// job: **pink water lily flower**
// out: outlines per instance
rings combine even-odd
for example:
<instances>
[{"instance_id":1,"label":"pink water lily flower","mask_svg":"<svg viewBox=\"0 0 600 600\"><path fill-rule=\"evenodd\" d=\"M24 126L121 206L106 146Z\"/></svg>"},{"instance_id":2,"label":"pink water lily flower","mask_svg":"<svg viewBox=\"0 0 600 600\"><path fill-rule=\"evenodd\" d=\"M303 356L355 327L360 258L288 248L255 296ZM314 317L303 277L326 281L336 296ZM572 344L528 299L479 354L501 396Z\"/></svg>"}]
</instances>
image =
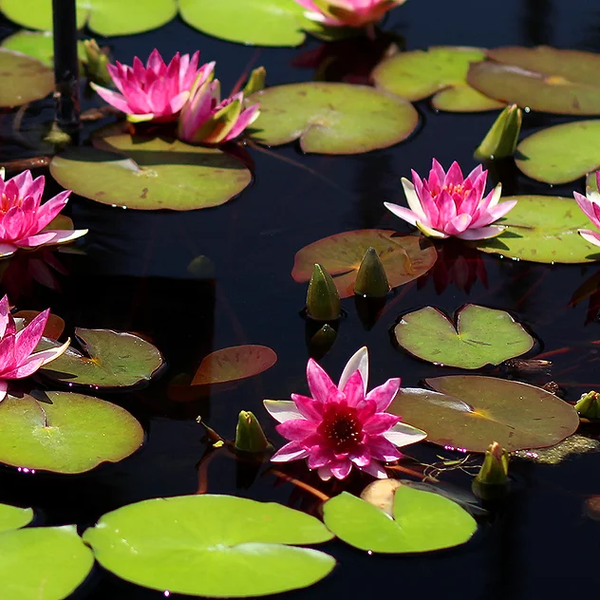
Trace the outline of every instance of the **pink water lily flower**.
<instances>
[{"instance_id":1,"label":"pink water lily flower","mask_svg":"<svg viewBox=\"0 0 600 600\"><path fill-rule=\"evenodd\" d=\"M417 227L427 236L435 238L446 238L453 236L467 240L475 240L495 237L503 231L503 227L491 225L506 214L517 204L516 200L499 203L501 195L501 184L497 185L488 195L484 196L488 172L479 165L465 178L458 163L454 162L446 173L438 161L433 159L429 179L421 179L416 172L412 171L413 183L402 177L403 187L410 209L391 203L383 203L393 214Z\"/></svg>"},{"instance_id":2,"label":"pink water lily flower","mask_svg":"<svg viewBox=\"0 0 600 600\"><path fill-rule=\"evenodd\" d=\"M240 92L222 101L220 97L220 82L217 80L205 82L199 80L193 87L189 101L182 109L178 125L178 137L183 141L194 144L202 144L215 145L224 143L237 137L259 117L259 104L254 104L248 107L244 108L244 94Z\"/></svg>"},{"instance_id":3,"label":"pink water lily flower","mask_svg":"<svg viewBox=\"0 0 600 600\"><path fill-rule=\"evenodd\" d=\"M44 175L33 179L29 169L4 182L4 170L0 170L0 258L9 256L14 253L20 248L29 250L44 246L63 244L70 242L86 234L88 230L49 230L45 229L66 205L71 191L63 191L43 204L41 204L45 183Z\"/></svg>"},{"instance_id":4,"label":"pink water lily flower","mask_svg":"<svg viewBox=\"0 0 600 600\"><path fill-rule=\"evenodd\" d=\"M574 191L574 196L577 203L581 209L590 220L595 227L600 230L600 193L588 186L586 196ZM588 242L595 245L600 246L600 231L596 231L588 229L578 229L579 234ZM600 171L596 171L596 183L600 187Z\"/></svg>"},{"instance_id":5,"label":"pink water lily flower","mask_svg":"<svg viewBox=\"0 0 600 600\"><path fill-rule=\"evenodd\" d=\"M34 352L43 334L50 311L47 309L35 317L29 324L17 332L17 325L10 311L8 298L6 294L0 301L0 402L6 397L9 380L21 379L30 376L42 367L56 359L66 351L70 344L69 340L59 347L50 349L40 352Z\"/></svg>"},{"instance_id":6,"label":"pink water lily flower","mask_svg":"<svg viewBox=\"0 0 600 600\"><path fill-rule=\"evenodd\" d=\"M215 62L205 64L198 68L199 52L195 52L192 56L176 54L167 66L158 50L154 48L145 67L139 57L134 57L133 66L123 65L117 61L115 65L108 65L108 71L119 92L116 92L93 83L91 85L106 102L125 113L129 121L134 122L152 121L167 122L174 120L189 97L191 88L198 79L205 81L213 77Z\"/></svg>"},{"instance_id":7,"label":"pink water lily flower","mask_svg":"<svg viewBox=\"0 0 600 600\"><path fill-rule=\"evenodd\" d=\"M292 401L264 400L267 411L280 423L276 430L290 442L273 455L271 461L284 462L307 458L309 469L317 469L322 480L329 480L332 476L340 480L346 478L354 466L378 478L386 478L386 473L381 462L397 461L402 456L397 448L423 440L427 433L401 422L399 417L385 412L400 388L400 378L394 378L367 393L369 363L367 347L363 347L350 358L343 371L339 384L336 386L325 372L313 359L309 359L307 367L307 379L312 398L292 393Z\"/></svg>"},{"instance_id":8,"label":"pink water lily flower","mask_svg":"<svg viewBox=\"0 0 600 600\"><path fill-rule=\"evenodd\" d=\"M306 17L324 25L335 27L362 27L379 22L386 12L404 3L407 0L294 0L299 4L307 9Z\"/></svg>"}]
</instances>

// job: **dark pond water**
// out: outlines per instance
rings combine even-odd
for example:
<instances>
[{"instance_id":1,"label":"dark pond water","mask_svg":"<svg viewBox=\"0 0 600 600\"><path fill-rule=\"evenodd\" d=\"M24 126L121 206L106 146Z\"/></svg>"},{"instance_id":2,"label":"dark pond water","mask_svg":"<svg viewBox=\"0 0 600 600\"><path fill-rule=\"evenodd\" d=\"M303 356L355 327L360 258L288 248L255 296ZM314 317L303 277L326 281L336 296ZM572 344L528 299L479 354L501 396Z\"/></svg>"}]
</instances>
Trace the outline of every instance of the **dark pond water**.
<instances>
[{"instance_id":1,"label":"dark pond water","mask_svg":"<svg viewBox=\"0 0 600 600\"><path fill-rule=\"evenodd\" d=\"M404 202L399 179L413 168L423 174L434 156L447 166L456 158L467 171L476 165L471 153L492 122L493 116L437 114L421 101L422 126L409 141L388 150L347 158L302 155L294 145L270 151L249 150L257 172L254 184L237 199L219 208L185 213L150 213L112 209L78 198L70 204L76 227L91 229L82 246L86 255L54 254L60 264L40 269L44 257L23 257L21 267L3 272L1 286L21 309L51 308L72 326L103 327L140 332L154 341L168 359L168 370L145 390L110 396L140 418L148 432L143 450L118 465L101 467L86 476L63 477L0 472L0 501L37 507L45 524L76 523L83 529L109 510L146 498L193 493L200 489L275 501L316 512L314 498L269 473L265 464L256 473L223 454L197 468L208 447L195 417L199 414L224 436L232 438L239 409L255 410L273 440L278 440L274 425L262 407L262 398L287 398L292 391L305 391L305 323L300 315L307 289L290 277L295 252L310 242L341 231L365 228L409 229L384 209L383 201ZM553 466L514 461L514 491L494 520L463 548L414 558L374 557L334 541L323 547L340 561L332 575L309 590L285 595L290 598L364 597L377 594L472 600L562 598L571 593L593 592L600 583L600 524L582 516L585 496L600 493L600 456L592 452ZM467 286L458 279L440 290L430 274L398 290L379 321L368 331L358 317L352 298L343 302L347 313L333 348L321 362L335 377L356 348L366 344L371 349L373 385L400 374L404 385L416 386L421 379L454 372L414 360L392 345L389 332L401 313L430 304L450 313L467 301L509 310L538 337L542 353L569 347L571 351L555 354L551 373L531 375L527 380L540 385L554 379L564 390L569 401L600 384L598 345L600 296L572 306L571 299L583 282L600 272L599 266L550 266L521 263L476 253L467 255L474 272ZM513 44L600 50L600 5L592 0L506 0L502 2L413 0L390 15L385 27L404 36L409 49L448 44L490 47ZM299 56L320 46L312 40L300 49L252 49L208 38L176 20L157 32L107 40L116 58L129 64L134 55L145 57L157 46L164 56L200 49L203 60L217 60L224 89L230 88L249 65L266 65L269 85L312 79L315 69L293 67ZM193 372L202 357L212 349L247 343L267 344L278 353L278 365L264 374L197 403L171 402L167 386L176 374ZM150 599L162 596L120 581L97 568L80 597L95 599ZM559 193L570 196L573 186L551 189L510 170L501 176L507 193ZM188 264L202 254L215 265L215 277L209 280L189 273ZM526 115L524 134L561 120L550 116ZM438 449L422 444L408 453L424 461L435 460ZM444 479L468 490L470 478L450 473ZM342 488L310 480L328 495ZM17 156L15 147L0 148L3 160ZM351 489L359 490L366 480L351 480ZM446 250L440 260L452 261L452 253Z\"/></svg>"}]
</instances>

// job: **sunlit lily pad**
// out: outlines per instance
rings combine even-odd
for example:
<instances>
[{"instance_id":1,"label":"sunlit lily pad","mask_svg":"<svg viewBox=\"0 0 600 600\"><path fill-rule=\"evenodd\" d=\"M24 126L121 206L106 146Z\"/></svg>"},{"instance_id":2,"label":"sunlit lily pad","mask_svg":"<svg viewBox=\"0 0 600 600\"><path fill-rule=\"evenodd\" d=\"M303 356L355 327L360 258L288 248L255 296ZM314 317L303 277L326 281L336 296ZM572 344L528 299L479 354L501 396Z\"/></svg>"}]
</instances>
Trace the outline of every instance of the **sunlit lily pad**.
<instances>
[{"instance_id":1,"label":"sunlit lily pad","mask_svg":"<svg viewBox=\"0 0 600 600\"><path fill-rule=\"evenodd\" d=\"M46 31L33 31L23 30L15 33L2 40L2 47L11 50L17 51L37 59L44 63L49 67L53 67L53 59L54 53L52 32ZM80 61L87 61L83 41L78 42L78 53Z\"/></svg>"},{"instance_id":2,"label":"sunlit lily pad","mask_svg":"<svg viewBox=\"0 0 600 600\"><path fill-rule=\"evenodd\" d=\"M0 47L0 71L2 75L2 84L0 88L0 107L15 107L44 98L54 90L54 75L52 70L40 61L24 54Z\"/></svg>"},{"instance_id":3,"label":"sunlit lily pad","mask_svg":"<svg viewBox=\"0 0 600 600\"><path fill-rule=\"evenodd\" d=\"M177 15L177 5L176 0L76 0L77 10L77 24L80 29L86 25L96 33L106 36L126 35L138 33L157 28L167 23ZM0 0L0 8L9 19L24 27L45 31L52 31L52 0Z\"/></svg>"},{"instance_id":4,"label":"sunlit lily pad","mask_svg":"<svg viewBox=\"0 0 600 600\"><path fill-rule=\"evenodd\" d=\"M397 95L412 101L417 101L433 95L432 102L433 106L440 110L456 112L471 112L492 110L501 108L505 105L482 94L467 84L466 77L470 63L485 60L485 51L477 48L461 47L432 47L426 51L420 50L400 53L380 64L371 74L378 88Z\"/></svg>"},{"instance_id":5,"label":"sunlit lily pad","mask_svg":"<svg viewBox=\"0 0 600 600\"><path fill-rule=\"evenodd\" d=\"M276 86L251 95L251 101L261 103L260 117L252 126L252 136L255 141L270 146L278 146L299 139L302 150L306 152L329 154L357 154L391 146L407 138L418 125L418 113L410 103L401 98L381 92L370 87L340 83L309 82Z\"/></svg>"},{"instance_id":6,"label":"sunlit lily pad","mask_svg":"<svg viewBox=\"0 0 600 600\"><path fill-rule=\"evenodd\" d=\"M102 329L91 329L77 328L74 333L84 353L71 347L60 357L47 365L43 370L43 374L55 380L80 385L115 388L132 386L144 381L150 380L163 364L164 360L159 350L147 341L131 333ZM37 349L44 349L60 344L44 337Z\"/></svg>"},{"instance_id":7,"label":"sunlit lily pad","mask_svg":"<svg viewBox=\"0 0 600 600\"><path fill-rule=\"evenodd\" d=\"M0 579L2 586L0 597L7 600L62 600L70 596L85 580L93 567L94 559L91 551L83 542L77 533L75 526L31 528L3 533L0 537L0 552L2 556L0 563Z\"/></svg>"},{"instance_id":8,"label":"sunlit lily pad","mask_svg":"<svg viewBox=\"0 0 600 600\"><path fill-rule=\"evenodd\" d=\"M403 421L427 431L429 441L443 446L471 452L485 452L491 442L496 441L509 451L530 448L542 448L557 444L575 432L579 424L579 418L573 407L550 393L538 387L518 382L483 376L468 375L442 377L424 380L434 391L416 388L402 388L388 410L393 414L402 416Z\"/></svg>"},{"instance_id":9,"label":"sunlit lily pad","mask_svg":"<svg viewBox=\"0 0 600 600\"><path fill-rule=\"evenodd\" d=\"M573 199L569 198L546 196L515 196L518 202L508 215L497 223L506 226L506 230L498 237L477 242L476 247L481 251L499 254L507 257L548 264L559 263L583 263L598 260L600 256L598 247L587 242L576 232L580 228L589 228L589 221Z\"/></svg>"},{"instance_id":10,"label":"sunlit lily pad","mask_svg":"<svg viewBox=\"0 0 600 600\"><path fill-rule=\"evenodd\" d=\"M96 140L96 148L69 148L62 154L53 158L50 167L51 174L62 186L82 196L108 205L145 210L167 209L178 210L190 210L221 205L240 193L251 182L251 174L241 161L216 149L188 145L181 142L155 138L132 137L128 135L117 135Z\"/></svg>"},{"instance_id":11,"label":"sunlit lily pad","mask_svg":"<svg viewBox=\"0 0 600 600\"><path fill-rule=\"evenodd\" d=\"M143 443L144 433L138 421L124 409L111 403L89 396L67 392L46 392L47 399L37 399L28 395L21 397L8 396L0 405L0 462L8 465L33 471L42 470L68 474L75 474L89 471L104 462L118 462L135 452Z\"/></svg>"},{"instance_id":12,"label":"sunlit lily pad","mask_svg":"<svg viewBox=\"0 0 600 600\"><path fill-rule=\"evenodd\" d=\"M63 332L65 327L65 323L63 319L57 315L50 313L43 333L44 336L55 340L59 338ZM27 310L23 310L15 313L12 315L17 319L23 319L25 325L29 324L41 311Z\"/></svg>"},{"instance_id":13,"label":"sunlit lily pad","mask_svg":"<svg viewBox=\"0 0 600 600\"><path fill-rule=\"evenodd\" d=\"M26 526L33 520L34 514L33 510L30 508L21 508L4 504L0 504L0 533L13 530L19 529Z\"/></svg>"},{"instance_id":14,"label":"sunlit lily pad","mask_svg":"<svg viewBox=\"0 0 600 600\"><path fill-rule=\"evenodd\" d=\"M600 69L600 54L573 50L565 50L542 46L534 48L518 47L499 48L488 51L488 56L491 60L471 65L467 78L468 83L484 94L497 100L517 104L523 108L559 114L580 115L593 115L600 114L600 86L597 75Z\"/></svg>"},{"instance_id":15,"label":"sunlit lily pad","mask_svg":"<svg viewBox=\"0 0 600 600\"><path fill-rule=\"evenodd\" d=\"M456 325L441 311L433 307L429 306L404 315L394 329L394 334L399 345L418 358L444 366L451 366L466 369L478 369L488 364L496 365L529 351L533 346L535 341L520 324L516 323L510 314L505 311L469 304L457 311L455 318Z\"/></svg>"},{"instance_id":16,"label":"sunlit lily pad","mask_svg":"<svg viewBox=\"0 0 600 600\"><path fill-rule=\"evenodd\" d=\"M145 587L173 593L213 597L248 597L279 593L312 585L327 575L336 564L332 557L317 550L294 547L296 545L322 543L333 537L321 522L311 516L275 503L263 503L231 496L195 495L149 500L126 506L103 516L95 527L87 530L82 538L91 546L101 566L126 580Z\"/></svg>"},{"instance_id":17,"label":"sunlit lily pad","mask_svg":"<svg viewBox=\"0 0 600 600\"><path fill-rule=\"evenodd\" d=\"M308 245L296 253L292 276L296 282L306 282L310 280L314 264L319 263L332 275L340 296L345 298L353 295L357 273L366 250L371 247L375 248L386 271L389 284L393 288L409 282L426 273L435 263L437 256L435 248L427 241L420 237L412 236L395 236L395 232L390 230L356 230L330 236Z\"/></svg>"},{"instance_id":18,"label":"sunlit lily pad","mask_svg":"<svg viewBox=\"0 0 600 600\"><path fill-rule=\"evenodd\" d=\"M401 484L395 491L393 507L393 518L383 510L357 497L345 492L324 503L324 522L329 529L345 542L359 549L382 553L420 553L449 548L466 543L476 531L477 525L473 517L458 504L438 494L420 490Z\"/></svg>"}]
</instances>

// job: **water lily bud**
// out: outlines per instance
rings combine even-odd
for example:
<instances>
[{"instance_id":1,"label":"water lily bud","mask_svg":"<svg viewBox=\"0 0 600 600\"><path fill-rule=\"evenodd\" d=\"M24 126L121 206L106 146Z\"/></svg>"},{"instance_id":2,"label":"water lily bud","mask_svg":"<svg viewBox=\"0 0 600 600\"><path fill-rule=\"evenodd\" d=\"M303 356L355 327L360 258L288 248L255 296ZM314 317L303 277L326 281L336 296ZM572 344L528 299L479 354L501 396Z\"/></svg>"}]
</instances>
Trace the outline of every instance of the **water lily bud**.
<instances>
[{"instance_id":1,"label":"water lily bud","mask_svg":"<svg viewBox=\"0 0 600 600\"><path fill-rule=\"evenodd\" d=\"M515 104L511 104L502 111L495 121L482 142L475 152L475 157L480 160L505 158L513 155L517 145L522 122L522 110Z\"/></svg>"},{"instance_id":2,"label":"water lily bud","mask_svg":"<svg viewBox=\"0 0 600 600\"><path fill-rule=\"evenodd\" d=\"M308 288L306 300L307 315L314 320L325 321L330 321L337 320L341 314L341 301L335 284L331 276L321 264L315 264Z\"/></svg>"},{"instance_id":3,"label":"water lily bud","mask_svg":"<svg viewBox=\"0 0 600 600\"><path fill-rule=\"evenodd\" d=\"M108 85L113 81L108 70L109 58L107 53L101 49L95 39L83 40L83 45L85 50L86 60L86 68L88 76L91 80L98 84L104 85Z\"/></svg>"},{"instance_id":4,"label":"water lily bud","mask_svg":"<svg viewBox=\"0 0 600 600\"><path fill-rule=\"evenodd\" d=\"M472 486L473 493L484 500L491 500L498 499L505 495L507 489L508 479L508 471L509 459L507 451L500 446L497 442L493 442L488 448L485 454L484 461L479 472L474 479Z\"/></svg>"},{"instance_id":5,"label":"water lily bud","mask_svg":"<svg viewBox=\"0 0 600 600\"><path fill-rule=\"evenodd\" d=\"M600 393L591 390L590 392L583 394L574 407L580 416L592 420L600 420Z\"/></svg>"},{"instance_id":6,"label":"water lily bud","mask_svg":"<svg viewBox=\"0 0 600 600\"><path fill-rule=\"evenodd\" d=\"M252 94L262 90L265 88L266 74L266 69L262 66L252 71L245 86L243 90L244 97L248 97Z\"/></svg>"},{"instance_id":7,"label":"water lily bud","mask_svg":"<svg viewBox=\"0 0 600 600\"><path fill-rule=\"evenodd\" d=\"M265 451L271 447L258 420L252 412L242 410L239 414L238 423L236 428L235 449L239 451L251 453L260 453Z\"/></svg>"},{"instance_id":8,"label":"water lily bud","mask_svg":"<svg viewBox=\"0 0 600 600\"><path fill-rule=\"evenodd\" d=\"M386 296L390 288L385 269L375 249L371 246L365 253L360 266L354 288L355 294L366 297L382 298Z\"/></svg>"},{"instance_id":9,"label":"water lily bud","mask_svg":"<svg viewBox=\"0 0 600 600\"><path fill-rule=\"evenodd\" d=\"M306 336L309 355L316 360L318 360L324 356L332 347L337 337L337 330L328 323L323 324L315 333L315 329L321 324L313 321L307 321L306 326Z\"/></svg>"}]
</instances>

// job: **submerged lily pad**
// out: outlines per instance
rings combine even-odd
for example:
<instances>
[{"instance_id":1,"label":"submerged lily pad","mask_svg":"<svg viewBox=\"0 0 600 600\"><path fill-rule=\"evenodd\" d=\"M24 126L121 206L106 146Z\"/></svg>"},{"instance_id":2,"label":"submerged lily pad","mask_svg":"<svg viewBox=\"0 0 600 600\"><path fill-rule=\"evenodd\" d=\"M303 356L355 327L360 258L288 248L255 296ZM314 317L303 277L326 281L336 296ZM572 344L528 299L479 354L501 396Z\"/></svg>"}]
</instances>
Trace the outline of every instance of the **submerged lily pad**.
<instances>
[{"instance_id":1,"label":"submerged lily pad","mask_svg":"<svg viewBox=\"0 0 600 600\"><path fill-rule=\"evenodd\" d=\"M157 348L145 340L131 333L102 329L92 329L76 328L75 335L85 353L82 353L71 347L61 356L47 365L41 372L54 380L89 386L115 388L132 386L151 379L164 363L163 357ZM38 347L39 350L55 347L60 343L43 338Z\"/></svg>"},{"instance_id":2,"label":"submerged lily pad","mask_svg":"<svg viewBox=\"0 0 600 600\"><path fill-rule=\"evenodd\" d=\"M17 51L37 59L45 64L49 67L53 67L53 59L54 53L52 32L46 31L34 31L22 30L11 35L2 40L2 47L10 50ZM83 62L87 61L83 41L78 41L78 52L79 60Z\"/></svg>"},{"instance_id":3,"label":"submerged lily pad","mask_svg":"<svg viewBox=\"0 0 600 600\"><path fill-rule=\"evenodd\" d=\"M50 167L51 174L62 186L82 196L108 205L145 210L170 209L175 210L190 210L218 206L238 195L251 181L251 173L239 160L216 149L188 145L178 141L118 135L96 140L95 145L101 149L83 148L69 148L62 154L53 158Z\"/></svg>"},{"instance_id":4,"label":"submerged lily pad","mask_svg":"<svg viewBox=\"0 0 600 600\"><path fill-rule=\"evenodd\" d=\"M299 139L303 152L330 154L356 154L389 147L407 138L418 125L418 113L410 103L401 98L381 92L370 87L340 83L309 82L272 87L252 95L250 101L260 103L260 116L252 126L252 138L259 143L271 146L278 146Z\"/></svg>"},{"instance_id":5,"label":"submerged lily pad","mask_svg":"<svg viewBox=\"0 0 600 600\"><path fill-rule=\"evenodd\" d=\"M83 538L92 548L100 565L123 579L145 587L173 593L215 597L248 597L279 593L312 585L327 575L335 565L335 560L324 552L292 546L325 542L333 537L320 521L304 513L273 503L263 503L238 497L213 495L195 495L147 500L126 506L103 516L95 527L86 530Z\"/></svg>"},{"instance_id":6,"label":"submerged lily pad","mask_svg":"<svg viewBox=\"0 0 600 600\"><path fill-rule=\"evenodd\" d=\"M550 113L576 115L593 115L600 114L600 86L597 75L600 69L600 54L573 50L565 50L544 46L534 48L518 47L500 47L487 52L488 56L491 60L471 65L466 81L487 96L509 103L516 103L521 107Z\"/></svg>"},{"instance_id":7,"label":"submerged lily pad","mask_svg":"<svg viewBox=\"0 0 600 600\"><path fill-rule=\"evenodd\" d=\"M124 409L111 403L89 396L67 392L46 392L47 399L39 400L29 395L18 397L8 396L0 405L0 462L32 471L41 470L67 474L84 473L104 462L118 462L135 452L143 443L144 433L138 421Z\"/></svg>"},{"instance_id":8,"label":"submerged lily pad","mask_svg":"<svg viewBox=\"0 0 600 600\"><path fill-rule=\"evenodd\" d=\"M465 369L478 369L488 364L496 365L525 353L533 347L535 341L520 324L516 323L510 314L505 311L469 304L459 310L455 316L456 326L442 311L430 306L405 314L393 330L399 345L412 354L424 360L445 366L459 367Z\"/></svg>"},{"instance_id":9,"label":"submerged lily pad","mask_svg":"<svg viewBox=\"0 0 600 600\"><path fill-rule=\"evenodd\" d=\"M0 107L15 107L44 98L54 90L54 75L52 70L40 61L24 54L0 47L0 71L2 75L2 84L0 88Z\"/></svg>"},{"instance_id":10,"label":"submerged lily pad","mask_svg":"<svg viewBox=\"0 0 600 600\"><path fill-rule=\"evenodd\" d=\"M403 388L395 397L388 411L402 417L403 421L428 432L427 441L443 446L464 451L485 452L492 441L496 441L508 451L554 446L576 431L579 425L579 418L573 407L542 388L523 383L484 376L467 375L442 377L424 380L426 384L435 391L416 388Z\"/></svg>"},{"instance_id":11,"label":"submerged lily pad","mask_svg":"<svg viewBox=\"0 0 600 600\"><path fill-rule=\"evenodd\" d=\"M0 504L0 533L13 530L19 529L26 526L33 520L34 514L33 509L29 508L21 508L4 504Z\"/></svg>"},{"instance_id":12,"label":"submerged lily pad","mask_svg":"<svg viewBox=\"0 0 600 600\"><path fill-rule=\"evenodd\" d=\"M345 542L359 549L382 553L420 553L449 548L466 543L473 535L477 528L476 520L458 504L438 494L413 488L406 485L400 485L395 491L393 505L393 519L383 510L357 497L345 492L331 499L324 504L324 522L329 529Z\"/></svg>"},{"instance_id":13,"label":"submerged lily pad","mask_svg":"<svg viewBox=\"0 0 600 600\"><path fill-rule=\"evenodd\" d=\"M91 551L83 542L73 525L60 527L31 528L3 533L0 537L0 552L2 556L0 563L0 580L2 584L1 597L10 600L62 600L70 596L85 580L93 567L94 559Z\"/></svg>"},{"instance_id":14,"label":"submerged lily pad","mask_svg":"<svg viewBox=\"0 0 600 600\"><path fill-rule=\"evenodd\" d=\"M319 263L331 274L341 297L345 298L354 295L354 286L360 265L366 251L371 247L375 248L385 269L390 287L393 288L407 283L426 273L435 263L437 256L434 246L419 236L395 236L396 232L389 230L357 230L326 237L303 248L296 253L292 276L296 282L305 282L310 280L314 264Z\"/></svg>"},{"instance_id":15,"label":"submerged lily pad","mask_svg":"<svg viewBox=\"0 0 600 600\"><path fill-rule=\"evenodd\" d=\"M470 63L483 61L486 56L483 49L464 47L431 47L427 51L419 50L401 53L381 63L373 72L372 76L378 88L397 95L412 101L418 101L433 95L432 102L433 106L440 110L456 112L471 112L492 110L502 108L505 104L489 98L467 84L466 78Z\"/></svg>"},{"instance_id":16,"label":"submerged lily pad","mask_svg":"<svg viewBox=\"0 0 600 600\"><path fill-rule=\"evenodd\" d=\"M512 258L548 264L559 263L582 263L591 262L600 258L599 248L587 242L578 234L578 228L589 228L589 221L573 198L545 196L514 196L519 201L507 216L498 221L498 224L506 226L506 230L498 237L477 242L475 247L484 252L498 254Z\"/></svg>"},{"instance_id":17,"label":"submerged lily pad","mask_svg":"<svg viewBox=\"0 0 600 600\"><path fill-rule=\"evenodd\" d=\"M528 176L536 180L552 184L560 184L573 181L600 167L600 146L598 142L600 134L600 120L585 120L562 124L547 128L533 134L522 141L517 148L516 163L519 169Z\"/></svg>"}]
</instances>

